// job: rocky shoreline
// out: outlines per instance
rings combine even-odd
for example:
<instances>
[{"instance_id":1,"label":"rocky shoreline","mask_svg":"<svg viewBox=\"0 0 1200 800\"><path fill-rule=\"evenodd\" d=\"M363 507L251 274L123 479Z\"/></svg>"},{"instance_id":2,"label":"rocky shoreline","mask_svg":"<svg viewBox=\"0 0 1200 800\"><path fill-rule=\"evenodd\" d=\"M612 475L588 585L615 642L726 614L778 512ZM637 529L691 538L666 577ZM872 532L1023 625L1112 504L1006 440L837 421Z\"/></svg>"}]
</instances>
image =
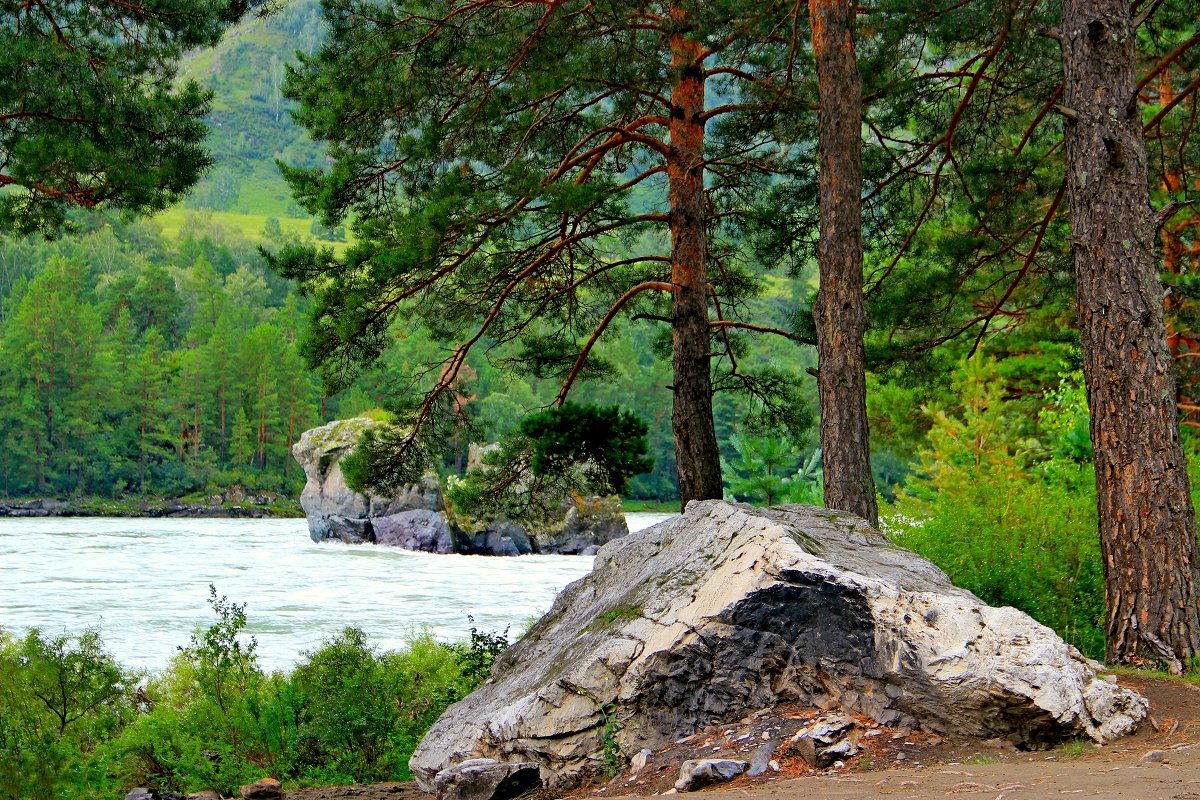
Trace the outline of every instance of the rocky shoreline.
<instances>
[{"instance_id":1,"label":"rocky shoreline","mask_svg":"<svg viewBox=\"0 0 1200 800\"><path fill-rule=\"evenodd\" d=\"M117 500L90 497L66 499L47 498L0 500L0 517L16 518L77 517L110 518L244 518L248 519L303 518L304 513L299 503L294 500L270 495L247 495L238 500L226 495L218 495L199 502L190 502L177 499Z\"/></svg>"}]
</instances>

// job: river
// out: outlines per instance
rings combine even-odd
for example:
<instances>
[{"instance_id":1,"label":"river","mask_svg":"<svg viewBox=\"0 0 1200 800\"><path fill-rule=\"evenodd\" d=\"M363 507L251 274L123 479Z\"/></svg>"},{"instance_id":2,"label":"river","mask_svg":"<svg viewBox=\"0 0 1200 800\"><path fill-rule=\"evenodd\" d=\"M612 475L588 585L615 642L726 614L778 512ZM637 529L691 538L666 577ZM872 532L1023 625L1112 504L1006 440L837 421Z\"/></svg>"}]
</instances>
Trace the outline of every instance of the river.
<instances>
[{"instance_id":1,"label":"river","mask_svg":"<svg viewBox=\"0 0 1200 800\"><path fill-rule=\"evenodd\" d=\"M209 584L231 600L247 604L248 630L257 639L260 662L268 669L288 668L310 649L349 625L358 626L381 648L395 648L424 627L443 640L464 638L471 625L468 615L482 631L516 631L547 610L560 588L591 571L591 556L525 556L513 558L427 554L382 547L311 542L304 520L0 518L0 626L15 635L37 626L47 635L98 627L108 650L124 665L156 670L163 668L196 629L216 619L208 607ZM626 516L632 530L640 530L671 515L634 513Z\"/></svg>"}]
</instances>

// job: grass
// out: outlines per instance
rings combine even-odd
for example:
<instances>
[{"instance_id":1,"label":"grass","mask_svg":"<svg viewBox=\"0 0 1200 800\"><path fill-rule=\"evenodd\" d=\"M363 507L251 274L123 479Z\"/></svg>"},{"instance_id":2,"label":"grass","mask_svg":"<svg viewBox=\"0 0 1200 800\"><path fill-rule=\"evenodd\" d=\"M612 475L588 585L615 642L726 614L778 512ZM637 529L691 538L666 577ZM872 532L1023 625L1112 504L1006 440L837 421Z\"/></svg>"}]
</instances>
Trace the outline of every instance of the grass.
<instances>
[{"instance_id":1,"label":"grass","mask_svg":"<svg viewBox=\"0 0 1200 800\"><path fill-rule=\"evenodd\" d=\"M1063 744L1059 749L1062 754L1069 758L1080 758L1090 753L1095 749L1095 745L1091 742L1087 740L1079 738L1075 738Z\"/></svg>"},{"instance_id":2,"label":"grass","mask_svg":"<svg viewBox=\"0 0 1200 800\"><path fill-rule=\"evenodd\" d=\"M677 513L679 510L679 504L677 500L666 501L652 500L622 499L622 511L625 513Z\"/></svg>"},{"instance_id":3,"label":"grass","mask_svg":"<svg viewBox=\"0 0 1200 800\"><path fill-rule=\"evenodd\" d=\"M977 755L962 762L963 765L974 766L979 766L991 764L996 762L996 758L986 755Z\"/></svg>"},{"instance_id":4,"label":"grass","mask_svg":"<svg viewBox=\"0 0 1200 800\"><path fill-rule=\"evenodd\" d=\"M611 624L620 619L636 619L645 615L641 606L624 605L611 609L599 618L606 624Z\"/></svg>"},{"instance_id":5,"label":"grass","mask_svg":"<svg viewBox=\"0 0 1200 800\"><path fill-rule=\"evenodd\" d=\"M1105 666L1105 671L1121 676L1155 680L1167 680L1195 685L1200 685L1200 665L1191 664L1187 672L1180 675L1173 674L1164 669L1157 668L1155 669L1141 668L1124 665Z\"/></svg>"},{"instance_id":6,"label":"grass","mask_svg":"<svg viewBox=\"0 0 1200 800\"><path fill-rule=\"evenodd\" d=\"M191 218L199 217L236 232L247 239L258 244L271 245L265 233L266 221L272 215L188 209L181 207L175 207L159 213L155 218L164 235L170 238L179 238L182 232L189 227ZM314 240L310 232L311 220L276 216L282 232L287 236L310 242ZM341 253L348 246L346 242L329 242L321 241L320 245Z\"/></svg>"}]
</instances>

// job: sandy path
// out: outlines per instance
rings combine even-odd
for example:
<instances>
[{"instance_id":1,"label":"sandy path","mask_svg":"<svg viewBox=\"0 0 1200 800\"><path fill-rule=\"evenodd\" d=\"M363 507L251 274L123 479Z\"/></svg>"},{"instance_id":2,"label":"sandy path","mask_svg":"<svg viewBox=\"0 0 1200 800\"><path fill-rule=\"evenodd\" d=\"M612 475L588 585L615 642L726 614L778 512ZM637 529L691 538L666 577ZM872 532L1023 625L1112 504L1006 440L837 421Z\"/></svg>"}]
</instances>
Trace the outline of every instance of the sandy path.
<instances>
[{"instance_id":1,"label":"sandy path","mask_svg":"<svg viewBox=\"0 0 1200 800\"><path fill-rule=\"evenodd\" d=\"M917 769L898 769L844 776L799 778L746 789L695 793L689 796L723 800L745 797L755 800L845 800L880 797L902 800L929 800L951 796L1014 800L1077 795L1088 798L1132 800L1200 800L1200 747L1190 746L1185 750L1169 751L1167 763L1140 762L1141 752L1113 752L1111 756L1099 754L1067 761L1060 755L1049 761L1040 756L1031 761L1015 759L984 765L940 765Z\"/></svg>"}]
</instances>

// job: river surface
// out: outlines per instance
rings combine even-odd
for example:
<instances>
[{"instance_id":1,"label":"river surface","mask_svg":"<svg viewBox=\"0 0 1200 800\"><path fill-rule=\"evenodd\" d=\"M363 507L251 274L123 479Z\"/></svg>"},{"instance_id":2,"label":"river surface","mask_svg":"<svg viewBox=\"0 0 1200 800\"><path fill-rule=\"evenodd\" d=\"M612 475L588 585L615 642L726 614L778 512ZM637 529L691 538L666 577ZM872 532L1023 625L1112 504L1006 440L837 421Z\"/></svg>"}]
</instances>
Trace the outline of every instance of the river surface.
<instances>
[{"instance_id":1,"label":"river surface","mask_svg":"<svg viewBox=\"0 0 1200 800\"><path fill-rule=\"evenodd\" d=\"M270 670L294 665L303 653L351 624L360 627L383 649L395 648L424 628L445 640L464 638L472 624L485 631L519 630L548 609L559 589L591 571L591 556L524 556L515 558L427 554L374 546L311 542L304 519L271 520L180 519L0 518L0 627L16 635L36 626L48 635L98 628L109 651L123 664L155 670L163 668L195 630L216 620L208 606L209 584L231 600L247 604L248 630L257 639L260 662ZM634 513L626 516L631 530L640 530L671 515Z\"/></svg>"}]
</instances>

